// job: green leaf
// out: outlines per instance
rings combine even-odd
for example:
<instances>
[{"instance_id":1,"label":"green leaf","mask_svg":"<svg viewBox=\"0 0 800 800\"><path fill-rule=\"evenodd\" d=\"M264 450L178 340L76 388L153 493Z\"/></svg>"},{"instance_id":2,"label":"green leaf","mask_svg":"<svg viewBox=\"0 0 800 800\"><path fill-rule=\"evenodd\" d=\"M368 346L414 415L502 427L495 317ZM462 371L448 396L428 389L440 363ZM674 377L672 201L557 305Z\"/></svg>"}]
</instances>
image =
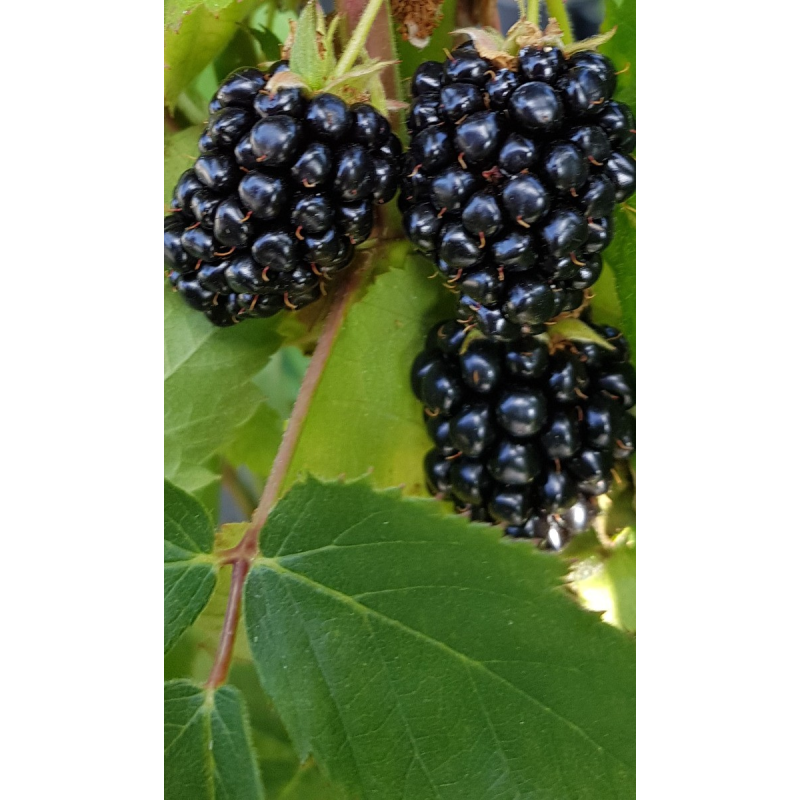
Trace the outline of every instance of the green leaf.
<instances>
[{"instance_id":1,"label":"green leaf","mask_svg":"<svg viewBox=\"0 0 800 800\"><path fill-rule=\"evenodd\" d=\"M282 800L334 800L343 796L323 777L319 768L313 761L301 765L292 747L288 734L273 705L261 688L254 664L233 665L228 679L241 693L247 707L253 739L263 785L268 798Z\"/></svg>"},{"instance_id":2,"label":"green leaf","mask_svg":"<svg viewBox=\"0 0 800 800\"><path fill-rule=\"evenodd\" d=\"M293 488L273 511L260 539L264 557L255 561L245 587L245 620L251 648L264 690L273 699L302 760L311 753L329 777L363 800L425 799L466 800L541 797L599 800L634 796L634 645L632 639L579 608L562 587L563 564L523 543L501 542L498 530L443 513L434 501L401 498L396 491L377 493L364 484L325 484L312 479Z\"/></svg>"},{"instance_id":3,"label":"green leaf","mask_svg":"<svg viewBox=\"0 0 800 800\"><path fill-rule=\"evenodd\" d=\"M593 610L603 612L603 619L607 622L632 632L636 631L636 553L635 546L621 544L610 551L581 562L574 568L571 586L581 598L586 607Z\"/></svg>"},{"instance_id":4,"label":"green leaf","mask_svg":"<svg viewBox=\"0 0 800 800\"><path fill-rule=\"evenodd\" d=\"M202 126L194 126L165 138L164 157L164 203L165 209L169 204L172 197L174 187L182 173L191 168L198 155L197 143L202 130Z\"/></svg>"},{"instance_id":5,"label":"green leaf","mask_svg":"<svg viewBox=\"0 0 800 800\"><path fill-rule=\"evenodd\" d=\"M430 41L424 48L419 49L403 38L401 34L397 37L398 56L400 60L400 71L407 100L409 96L409 82L418 66L426 60L442 61L444 57L444 49L453 49L454 41L450 34L456 27L456 0L445 0L440 9L442 13L442 19L431 35ZM392 22L396 26L396 21Z\"/></svg>"},{"instance_id":6,"label":"green leaf","mask_svg":"<svg viewBox=\"0 0 800 800\"><path fill-rule=\"evenodd\" d=\"M215 691L207 690L188 681L178 680L165 683L164 698L165 800L221 800L231 798L238 800L262 800L263 794L255 761L246 711L239 692L231 686L224 686Z\"/></svg>"},{"instance_id":7,"label":"green leaf","mask_svg":"<svg viewBox=\"0 0 800 800\"><path fill-rule=\"evenodd\" d=\"M635 326L636 322L635 301L636 284L635 267L635 213L619 207L615 214L616 230L614 240L604 254L604 263L612 268L622 313L622 329L631 344L632 358L635 362ZM601 29L605 31L617 26L616 34L601 49L617 66L619 70L628 69L618 75L618 86L613 98L629 105L636 112L636 0L616 0L606 3L606 18ZM629 206L635 209L636 201L635 195L626 202Z\"/></svg>"},{"instance_id":8,"label":"green leaf","mask_svg":"<svg viewBox=\"0 0 800 800\"><path fill-rule=\"evenodd\" d=\"M631 344L631 358L635 363L636 347L636 216L634 212L624 208L618 207L615 213L616 232L611 244L604 252L604 268L611 270L616 284L617 294L622 314L621 329ZM635 194L628 202L631 206L635 207Z\"/></svg>"},{"instance_id":9,"label":"green leaf","mask_svg":"<svg viewBox=\"0 0 800 800\"><path fill-rule=\"evenodd\" d=\"M558 335L570 340L579 340L593 342L608 350L613 351L614 347L605 339L580 319L570 318L566 318L551 326L548 331L549 336Z\"/></svg>"},{"instance_id":10,"label":"green leaf","mask_svg":"<svg viewBox=\"0 0 800 800\"><path fill-rule=\"evenodd\" d=\"M237 427L250 418L264 397L251 380L265 365L270 356L278 349L281 339L274 330L275 320L249 320L244 324L222 329L213 326L200 314L186 306L177 294L167 288L165 299L165 475L173 482L187 489L198 482L198 472L207 472L205 465L209 458L232 441Z\"/></svg>"},{"instance_id":11,"label":"green leaf","mask_svg":"<svg viewBox=\"0 0 800 800\"><path fill-rule=\"evenodd\" d=\"M430 445L422 420L421 408L410 388L410 371L413 360L423 348L426 333L434 322L452 315L452 296L442 289L441 281L427 278L436 269L427 260L410 254L406 242L375 256L377 264L385 259L389 264L401 266L377 277L362 299L352 307L335 344L305 423L288 475L290 481L301 471L332 479L343 474L353 479L370 472L375 485L386 487L404 483L408 494L424 494L423 458Z\"/></svg>"},{"instance_id":12,"label":"green leaf","mask_svg":"<svg viewBox=\"0 0 800 800\"><path fill-rule=\"evenodd\" d=\"M620 71L625 70L619 74L614 99L628 104L636 112L636 0L606 0L606 15L601 30L608 31L617 25L617 31L610 41L601 47L602 52L609 57Z\"/></svg>"},{"instance_id":13,"label":"green leaf","mask_svg":"<svg viewBox=\"0 0 800 800\"><path fill-rule=\"evenodd\" d=\"M263 0L206 0L202 3L195 0L167 0L165 7L165 103L172 110L179 95L225 47L237 31L237 23L248 16Z\"/></svg>"},{"instance_id":14,"label":"green leaf","mask_svg":"<svg viewBox=\"0 0 800 800\"><path fill-rule=\"evenodd\" d=\"M244 465L255 475L263 479L267 477L280 443L283 429L283 420L278 413L264 401L255 410L252 416L235 431L233 440L224 452L225 458L235 466Z\"/></svg>"},{"instance_id":15,"label":"green leaf","mask_svg":"<svg viewBox=\"0 0 800 800\"><path fill-rule=\"evenodd\" d=\"M290 70L303 78L312 91L321 89L326 79L333 71L335 64L335 57L332 49L323 43L326 31L324 15L317 12L317 2L309 2L304 8L298 19L295 38L290 55ZM320 47L324 52L320 54Z\"/></svg>"},{"instance_id":16,"label":"green leaf","mask_svg":"<svg viewBox=\"0 0 800 800\"><path fill-rule=\"evenodd\" d=\"M164 493L164 646L165 653L195 620L209 601L217 580L217 568L211 557L214 540L214 535L211 521L200 503L190 495L165 480Z\"/></svg>"}]
</instances>

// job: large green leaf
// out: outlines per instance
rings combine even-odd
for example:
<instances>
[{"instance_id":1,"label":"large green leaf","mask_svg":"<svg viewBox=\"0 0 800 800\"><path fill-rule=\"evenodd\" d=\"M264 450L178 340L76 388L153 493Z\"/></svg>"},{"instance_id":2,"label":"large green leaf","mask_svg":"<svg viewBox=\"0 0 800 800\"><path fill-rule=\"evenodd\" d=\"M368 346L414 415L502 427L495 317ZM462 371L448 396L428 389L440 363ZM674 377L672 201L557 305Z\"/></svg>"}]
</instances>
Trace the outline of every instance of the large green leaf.
<instances>
[{"instance_id":1,"label":"large green leaf","mask_svg":"<svg viewBox=\"0 0 800 800\"><path fill-rule=\"evenodd\" d=\"M165 800L262 800L263 794L253 751L246 711L239 692L229 685L212 692L183 679L165 683L164 701Z\"/></svg>"},{"instance_id":2,"label":"large green leaf","mask_svg":"<svg viewBox=\"0 0 800 800\"><path fill-rule=\"evenodd\" d=\"M239 21L247 17L263 0L181 0L168 0L165 4L165 104L172 109L178 97L191 82L223 49L236 32Z\"/></svg>"},{"instance_id":3,"label":"large green leaf","mask_svg":"<svg viewBox=\"0 0 800 800\"><path fill-rule=\"evenodd\" d=\"M215 586L217 577L217 568L211 556L214 542L214 535L211 521L200 503L187 493L165 481L164 492L164 650L169 650L182 634L195 620L209 601Z\"/></svg>"},{"instance_id":4,"label":"large green leaf","mask_svg":"<svg viewBox=\"0 0 800 800\"><path fill-rule=\"evenodd\" d=\"M415 356L423 348L425 335L435 320L453 315L452 295L443 290L440 281L427 279L435 268L429 261L409 253L409 247L404 244L389 249L379 256L398 266L379 276L350 311L336 342L317 391L288 474L290 480L303 470L322 477L333 478L343 474L352 479L370 471L376 485L384 487L405 484L406 493L419 494L424 492L422 460L430 445L422 420L421 408L410 389L410 369Z\"/></svg>"},{"instance_id":5,"label":"large green leaf","mask_svg":"<svg viewBox=\"0 0 800 800\"><path fill-rule=\"evenodd\" d=\"M301 759L311 753L332 778L362 799L465 800L544 797L593 800L634 797L634 644L628 636L581 609L564 593L562 563L524 543L500 543L498 531L446 514L432 501L400 498L397 492L375 492L365 484L325 484L312 479L292 489L273 511L260 539L263 556L254 563L244 591L247 634L261 680L287 727Z\"/></svg>"},{"instance_id":6,"label":"large green leaf","mask_svg":"<svg viewBox=\"0 0 800 800\"><path fill-rule=\"evenodd\" d=\"M234 439L234 429L250 418L264 398L250 379L264 367L269 358L279 347L281 340L275 330L275 320L251 320L231 328L215 328L200 314L188 308L178 296L167 288L165 301L165 475L174 483L190 491L208 471L205 465L210 457Z\"/></svg>"}]
</instances>

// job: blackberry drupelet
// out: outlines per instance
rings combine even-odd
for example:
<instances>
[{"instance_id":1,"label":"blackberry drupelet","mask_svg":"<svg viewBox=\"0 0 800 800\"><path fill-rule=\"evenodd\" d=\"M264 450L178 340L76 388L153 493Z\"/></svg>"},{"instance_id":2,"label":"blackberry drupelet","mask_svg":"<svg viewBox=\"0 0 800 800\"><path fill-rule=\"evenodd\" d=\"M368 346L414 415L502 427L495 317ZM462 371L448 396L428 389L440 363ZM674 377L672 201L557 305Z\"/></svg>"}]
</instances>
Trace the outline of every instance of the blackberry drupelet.
<instances>
[{"instance_id":1,"label":"blackberry drupelet","mask_svg":"<svg viewBox=\"0 0 800 800\"><path fill-rule=\"evenodd\" d=\"M602 266L601 253L613 240L613 210L635 192L635 162L630 155L635 143L635 124L629 107L611 98L616 87L616 70L610 60L594 50L567 54L552 46L523 46L516 61L505 59L497 67L481 56L471 43L454 51L443 63L424 62L410 83L413 99L407 121L411 149L402 162L399 202L407 235L418 250L433 260L449 285L462 293L461 316L477 324L483 334L504 341L544 331L543 324L563 313L574 312L584 304L585 292L598 280Z\"/></svg>"},{"instance_id":2,"label":"blackberry drupelet","mask_svg":"<svg viewBox=\"0 0 800 800\"><path fill-rule=\"evenodd\" d=\"M429 331L424 351L417 356L411 371L412 390L424 406L424 419L433 447L425 457L424 469L430 493L453 502L457 511L469 514L473 520L489 521L503 526L508 537L535 539L544 548L560 549L573 534L587 529L597 511L596 497L609 489L614 461L628 459L635 449L635 420L630 411L634 404L635 380L624 335L612 327L592 326L612 349L584 340L552 342L546 337L528 335L506 344L483 336L453 319L438 323Z\"/></svg>"},{"instance_id":3,"label":"blackberry drupelet","mask_svg":"<svg viewBox=\"0 0 800 800\"><path fill-rule=\"evenodd\" d=\"M355 246L367 240L373 227L375 204L386 203L395 195L399 180L400 144L387 119L367 103L349 105L334 94L323 93L310 97L299 88L285 86L270 92L267 82L272 75L288 70L287 62L278 62L265 74L254 68L236 70L221 84L209 106L210 118L199 142L200 158L178 180L164 228L165 263L173 286L191 307L203 312L214 325L227 326L247 318L272 316L282 309L300 309L322 295L324 281L350 264Z\"/></svg>"}]
</instances>

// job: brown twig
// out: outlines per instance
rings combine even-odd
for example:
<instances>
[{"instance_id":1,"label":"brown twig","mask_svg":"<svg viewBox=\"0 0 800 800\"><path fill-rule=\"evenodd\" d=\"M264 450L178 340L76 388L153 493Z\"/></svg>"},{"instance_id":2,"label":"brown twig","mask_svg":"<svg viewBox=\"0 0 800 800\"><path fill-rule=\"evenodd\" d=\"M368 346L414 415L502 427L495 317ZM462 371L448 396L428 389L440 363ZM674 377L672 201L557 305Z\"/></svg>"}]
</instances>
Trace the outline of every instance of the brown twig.
<instances>
[{"instance_id":1,"label":"brown twig","mask_svg":"<svg viewBox=\"0 0 800 800\"><path fill-rule=\"evenodd\" d=\"M206 684L207 688L214 689L225 682L231 662L239 616L244 583L250 567L258 552L259 534L279 496L296 448L308 410L345 317L349 301L373 263L371 253L367 252L362 256L360 264L352 270L339 287L306 372L263 492L246 531L237 546L217 554L222 565L233 565L230 590L221 633L213 666Z\"/></svg>"}]
</instances>

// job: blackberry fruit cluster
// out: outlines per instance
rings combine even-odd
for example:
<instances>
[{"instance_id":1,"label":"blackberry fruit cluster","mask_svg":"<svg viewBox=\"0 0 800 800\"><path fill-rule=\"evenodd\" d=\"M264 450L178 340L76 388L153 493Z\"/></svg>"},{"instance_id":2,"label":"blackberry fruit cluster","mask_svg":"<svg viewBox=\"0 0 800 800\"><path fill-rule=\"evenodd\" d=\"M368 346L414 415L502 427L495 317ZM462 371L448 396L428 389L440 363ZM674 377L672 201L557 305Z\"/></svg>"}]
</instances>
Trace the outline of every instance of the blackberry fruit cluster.
<instances>
[{"instance_id":1,"label":"blackberry fruit cluster","mask_svg":"<svg viewBox=\"0 0 800 800\"><path fill-rule=\"evenodd\" d=\"M421 252L433 259L443 275L462 294L460 316L474 320L485 335L503 341L543 331L544 322L583 305L585 291L597 281L602 267L601 253L614 235L613 210L635 191L634 121L629 107L612 99L616 84L616 71L610 60L595 51L580 51L566 57L559 48L527 46L519 52L518 69L496 68L469 43L456 49L444 63L425 62L416 70L411 87L414 98L406 121L412 144L404 159L399 200L408 237Z\"/></svg>"},{"instance_id":2,"label":"blackberry fruit cluster","mask_svg":"<svg viewBox=\"0 0 800 800\"><path fill-rule=\"evenodd\" d=\"M615 459L628 459L635 450L635 419L629 412L635 401L635 378L626 338L613 327L592 326L614 349L587 341L563 341L551 347L546 337L525 336L510 344L478 335L456 319L436 324L428 334L425 350L417 356L412 368L412 389L424 406L424 421L434 446L425 456L424 467L429 491L441 499L453 500L456 511L469 514L473 520L500 523L509 537L538 539L545 548L559 549L571 535L588 528L596 512L596 497L608 491Z\"/></svg>"},{"instance_id":3,"label":"blackberry fruit cluster","mask_svg":"<svg viewBox=\"0 0 800 800\"><path fill-rule=\"evenodd\" d=\"M355 246L367 239L373 226L374 205L388 202L396 193L402 149L386 118L368 103L349 104L331 93L308 97L300 88L286 87L269 92L266 81L277 72L288 71L288 62L280 61L265 74L254 68L237 70L221 84L209 106L210 119L198 142L200 154L192 168L183 173L176 186L164 230L165 258L171 283L191 307L203 312L214 325L227 326L249 317L269 317L284 308L296 310L316 300L323 291L323 281L350 264Z\"/></svg>"}]
</instances>

